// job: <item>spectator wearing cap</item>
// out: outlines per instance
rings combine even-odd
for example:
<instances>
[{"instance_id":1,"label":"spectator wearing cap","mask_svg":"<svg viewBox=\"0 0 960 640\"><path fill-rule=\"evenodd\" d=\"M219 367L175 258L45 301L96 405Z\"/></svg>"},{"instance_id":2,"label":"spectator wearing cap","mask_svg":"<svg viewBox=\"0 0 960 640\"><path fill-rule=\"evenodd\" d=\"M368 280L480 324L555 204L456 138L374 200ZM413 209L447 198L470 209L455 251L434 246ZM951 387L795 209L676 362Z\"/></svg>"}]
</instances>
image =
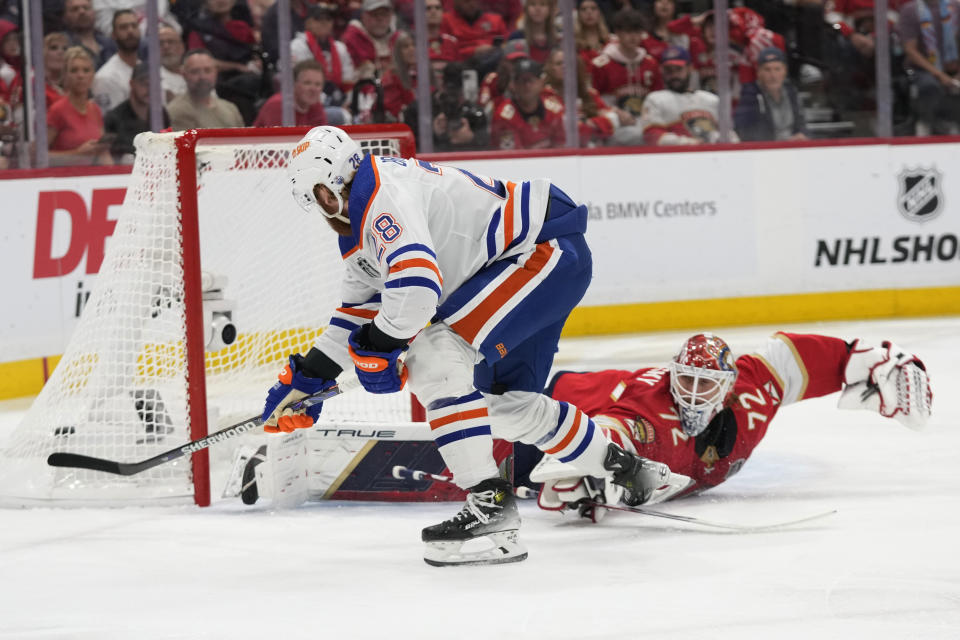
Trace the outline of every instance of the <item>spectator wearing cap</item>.
<instances>
[{"instance_id":1,"label":"spectator wearing cap","mask_svg":"<svg viewBox=\"0 0 960 640\"><path fill-rule=\"evenodd\" d=\"M757 81L743 85L739 100L734 113L735 128L742 141L769 141L806 140L809 136L797 91L787 78L787 67L785 54L777 47L770 47L760 52L757 65Z\"/></svg>"},{"instance_id":2,"label":"spectator wearing cap","mask_svg":"<svg viewBox=\"0 0 960 640\"><path fill-rule=\"evenodd\" d=\"M917 94L912 106L916 120L916 134L922 136L933 134L955 134L960 132L960 3L956 0L915 0L901 7L898 30L908 66L912 71L912 83Z\"/></svg>"},{"instance_id":3,"label":"spectator wearing cap","mask_svg":"<svg viewBox=\"0 0 960 640\"><path fill-rule=\"evenodd\" d=\"M757 56L761 50L773 46L785 52L786 46L783 36L766 28L764 19L760 14L746 7L735 7L727 11L730 45L731 87L733 95L738 95L742 84L756 80L756 64ZM715 36L714 12L711 10L695 16L683 16L670 23L670 28L675 32L699 37L705 44L703 51L694 51L697 57L692 61L699 74L701 87L716 92L716 62L713 55L716 43Z\"/></svg>"},{"instance_id":4,"label":"spectator wearing cap","mask_svg":"<svg viewBox=\"0 0 960 640\"><path fill-rule=\"evenodd\" d=\"M70 46L79 45L84 47L93 54L96 68L100 68L116 51L116 46L112 39L96 30L95 25L95 17L92 0L65 0L63 6L63 29L70 41Z\"/></svg>"},{"instance_id":5,"label":"spectator wearing cap","mask_svg":"<svg viewBox=\"0 0 960 640\"><path fill-rule=\"evenodd\" d=\"M136 14L129 10L120 10L114 14L112 35L117 51L96 73L93 86L93 96L103 113L107 113L129 97L131 73L139 60L140 35L139 24Z\"/></svg>"},{"instance_id":6,"label":"spectator wearing cap","mask_svg":"<svg viewBox=\"0 0 960 640\"><path fill-rule=\"evenodd\" d=\"M188 88L182 74L182 61L185 50L184 43L179 33L172 27L166 24L161 24L158 30L158 42L161 62L160 71L161 88L164 94L164 104L168 103L174 96L184 94Z\"/></svg>"},{"instance_id":7,"label":"spectator wearing cap","mask_svg":"<svg viewBox=\"0 0 960 640\"><path fill-rule=\"evenodd\" d=\"M691 60L688 52L681 47L669 46L662 55L661 67L665 88L649 94L644 104L638 128L642 131L642 140L648 144L661 146L674 145L693 145L719 142L718 113L719 98L714 93L691 89ZM615 133L613 141L620 144L636 143L634 137L618 136L621 131L636 128L623 127Z\"/></svg>"},{"instance_id":8,"label":"spectator wearing cap","mask_svg":"<svg viewBox=\"0 0 960 640\"><path fill-rule=\"evenodd\" d=\"M577 111L579 140L582 147L594 147L605 143L621 124L633 124L634 120L632 116L605 103L598 92L589 84L589 78L584 60L577 56ZM565 106L564 101L564 52L560 49L555 49L548 58L547 62L544 66L544 96L550 96Z\"/></svg>"},{"instance_id":9,"label":"spectator wearing cap","mask_svg":"<svg viewBox=\"0 0 960 640\"><path fill-rule=\"evenodd\" d=\"M304 31L297 34L291 42L291 59L294 64L307 60L313 60L322 66L326 80L324 91L324 104L330 106L338 106L343 104L346 94L356 81L356 73L351 56L345 44L333 37L334 18L339 8L335 4L321 3L308 8Z\"/></svg>"},{"instance_id":10,"label":"spectator wearing cap","mask_svg":"<svg viewBox=\"0 0 960 640\"><path fill-rule=\"evenodd\" d=\"M503 45L503 55L495 70L486 74L481 82L478 101L488 114L492 114L494 107L502 100L510 96L510 86L513 74L514 63L521 58L529 58L529 52L525 40L519 39L509 41Z\"/></svg>"},{"instance_id":11,"label":"spectator wearing cap","mask_svg":"<svg viewBox=\"0 0 960 640\"><path fill-rule=\"evenodd\" d=\"M296 126L319 126L328 124L327 117L323 102L323 89L326 82L324 68L318 61L312 59L300 61L294 66L293 103ZM282 109L282 92L277 92L267 100L261 108L253 124L256 127L270 127L283 126Z\"/></svg>"},{"instance_id":12,"label":"spectator wearing cap","mask_svg":"<svg viewBox=\"0 0 960 640\"><path fill-rule=\"evenodd\" d=\"M612 26L617 39L604 46L603 52L592 61L590 70L594 86L608 103L614 104L636 116L640 114L643 100L649 92L661 89L663 85L657 61L640 45L645 33L644 29L645 19L641 13L633 9L623 9L614 16Z\"/></svg>"},{"instance_id":13,"label":"spectator wearing cap","mask_svg":"<svg viewBox=\"0 0 960 640\"><path fill-rule=\"evenodd\" d=\"M82 46L72 46L64 54L64 74L62 82L66 95L47 111L48 145L51 164L55 166L67 166L101 164L113 164L112 159L102 139L104 132L102 112L96 103L89 97L94 77L94 60L92 54Z\"/></svg>"},{"instance_id":14,"label":"spectator wearing cap","mask_svg":"<svg viewBox=\"0 0 960 640\"><path fill-rule=\"evenodd\" d=\"M392 52L398 33L395 28L393 6L391 0L363 0L360 18L350 21L341 38L348 49L359 80L378 77L391 65Z\"/></svg>"},{"instance_id":15,"label":"spectator wearing cap","mask_svg":"<svg viewBox=\"0 0 960 640\"><path fill-rule=\"evenodd\" d=\"M150 131L149 98L149 66L144 62L139 62L133 69L129 83L129 97L106 114L104 118L105 142L109 145L110 153L117 164L132 164L135 151L133 142L136 135L142 132ZM170 126L170 119L166 109L162 109L162 120L164 129Z\"/></svg>"},{"instance_id":16,"label":"spectator wearing cap","mask_svg":"<svg viewBox=\"0 0 960 640\"><path fill-rule=\"evenodd\" d=\"M541 149L562 147L566 141L563 118L563 104L553 96L544 94L544 83L541 64L529 58L521 58L515 62L511 84L511 97L503 100L495 107L491 130L492 147L499 149Z\"/></svg>"},{"instance_id":17,"label":"spectator wearing cap","mask_svg":"<svg viewBox=\"0 0 960 640\"><path fill-rule=\"evenodd\" d=\"M518 30L510 34L508 40L522 39L526 41L530 57L541 64L545 63L552 50L558 45L559 39L556 27L557 0L525 0L523 16Z\"/></svg>"},{"instance_id":18,"label":"spectator wearing cap","mask_svg":"<svg viewBox=\"0 0 960 640\"><path fill-rule=\"evenodd\" d=\"M577 11L574 22L574 29L576 45L578 53L588 65L599 55L610 40L610 32L604 16L599 7L597 0L579 0L577 4Z\"/></svg>"},{"instance_id":19,"label":"spectator wearing cap","mask_svg":"<svg viewBox=\"0 0 960 640\"><path fill-rule=\"evenodd\" d=\"M508 35L507 28L501 16L493 12L481 10L481 0L454 0L453 9L445 12L441 26L441 31L455 37L459 43L458 59L477 69L482 77L494 69L501 58L500 47Z\"/></svg>"},{"instance_id":20,"label":"spectator wearing cap","mask_svg":"<svg viewBox=\"0 0 960 640\"><path fill-rule=\"evenodd\" d=\"M187 92L171 100L167 105L173 130L184 130L198 128L227 128L244 126L244 121L237 107L233 103L218 97L214 92L217 76L216 62L208 51L201 49L186 51L183 62L183 73L187 86Z\"/></svg>"}]
</instances>

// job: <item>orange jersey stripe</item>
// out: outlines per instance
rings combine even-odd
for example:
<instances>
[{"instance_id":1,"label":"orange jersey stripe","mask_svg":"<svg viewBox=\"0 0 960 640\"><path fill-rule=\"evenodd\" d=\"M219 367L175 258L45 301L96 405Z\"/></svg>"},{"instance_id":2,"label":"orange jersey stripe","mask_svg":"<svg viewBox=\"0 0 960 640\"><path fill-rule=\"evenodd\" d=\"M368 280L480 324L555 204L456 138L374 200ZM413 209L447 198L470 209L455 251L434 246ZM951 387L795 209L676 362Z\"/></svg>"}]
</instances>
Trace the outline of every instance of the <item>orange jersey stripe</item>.
<instances>
[{"instance_id":1,"label":"orange jersey stripe","mask_svg":"<svg viewBox=\"0 0 960 640\"><path fill-rule=\"evenodd\" d=\"M349 308L341 307L336 309L337 312L347 315L368 319L374 318L379 311L371 309Z\"/></svg>"},{"instance_id":2,"label":"orange jersey stripe","mask_svg":"<svg viewBox=\"0 0 960 640\"><path fill-rule=\"evenodd\" d=\"M450 415L435 419L430 421L430 425L432 430L460 420L465 420L487 416L489 411L485 408L481 408L472 410L454 413Z\"/></svg>"},{"instance_id":3,"label":"orange jersey stripe","mask_svg":"<svg viewBox=\"0 0 960 640\"><path fill-rule=\"evenodd\" d=\"M508 181L506 185L508 194L507 202L504 208L504 219L503 223L504 233L504 250L508 247L513 240L514 220L514 212L515 192L516 184Z\"/></svg>"},{"instance_id":4,"label":"orange jersey stripe","mask_svg":"<svg viewBox=\"0 0 960 640\"><path fill-rule=\"evenodd\" d=\"M506 279L485 299L472 311L460 320L452 324L451 328L468 342L472 342L483 326L496 311L542 270L549 260L554 250L549 243L545 242L538 245L536 250L531 257L527 260L522 269L515 272Z\"/></svg>"},{"instance_id":5,"label":"orange jersey stripe","mask_svg":"<svg viewBox=\"0 0 960 640\"><path fill-rule=\"evenodd\" d=\"M420 267L432 270L437 276L442 287L442 277L436 264L428 259L422 258L414 258L406 260L402 260L396 263L390 268L389 273L392 274L408 268L413 268Z\"/></svg>"},{"instance_id":6,"label":"orange jersey stripe","mask_svg":"<svg viewBox=\"0 0 960 640\"><path fill-rule=\"evenodd\" d=\"M583 415L580 409L577 409L572 427L565 437L555 446L550 449L544 450L545 453L550 454L554 454L562 450L568 445L579 431L582 421Z\"/></svg>"}]
</instances>

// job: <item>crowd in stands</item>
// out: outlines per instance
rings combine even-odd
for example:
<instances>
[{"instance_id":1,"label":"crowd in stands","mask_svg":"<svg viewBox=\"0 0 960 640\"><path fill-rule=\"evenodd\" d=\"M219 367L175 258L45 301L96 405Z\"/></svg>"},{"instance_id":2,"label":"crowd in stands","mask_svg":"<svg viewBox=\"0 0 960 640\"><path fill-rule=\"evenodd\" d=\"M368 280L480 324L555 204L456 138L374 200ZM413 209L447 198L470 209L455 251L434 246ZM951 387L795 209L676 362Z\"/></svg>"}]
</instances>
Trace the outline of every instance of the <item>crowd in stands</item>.
<instances>
[{"instance_id":1,"label":"crowd in stands","mask_svg":"<svg viewBox=\"0 0 960 640\"><path fill-rule=\"evenodd\" d=\"M279 126L282 120L280 47L290 48L295 119L298 125L405 122L418 134L417 82L430 83L434 150L538 149L565 146L565 64L576 64L576 113L580 146L708 144L718 142L718 61L714 55L716 20L710 0L573 0L576 61L564 61L562 27L557 0L290 0L291 42L279 42L278 5L275 0L160 0L158 36L165 125L177 130L199 127ZM818 136L876 134L874 0L731 0L727 14L733 141L795 140ZM43 54L48 147L51 164L112 164L132 161L134 135L150 128L149 74L146 60L145 0L45 0L34 5L43 11ZM888 22L895 135L960 134L960 0L889 0ZM20 1L0 0L0 168L19 165L24 157L24 61ZM414 2L425 3L430 78L418 79L414 24Z\"/></svg>"}]
</instances>

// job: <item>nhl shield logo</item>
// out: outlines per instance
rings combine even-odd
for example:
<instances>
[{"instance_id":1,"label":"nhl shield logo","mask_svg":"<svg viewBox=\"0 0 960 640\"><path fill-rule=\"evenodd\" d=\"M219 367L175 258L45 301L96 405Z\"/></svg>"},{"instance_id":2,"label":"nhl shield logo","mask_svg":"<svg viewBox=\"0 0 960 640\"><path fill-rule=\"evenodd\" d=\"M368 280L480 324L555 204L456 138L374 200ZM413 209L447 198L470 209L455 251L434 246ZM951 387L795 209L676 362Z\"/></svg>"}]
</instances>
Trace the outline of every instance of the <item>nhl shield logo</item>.
<instances>
[{"instance_id":1,"label":"nhl shield logo","mask_svg":"<svg viewBox=\"0 0 960 640\"><path fill-rule=\"evenodd\" d=\"M942 182L941 175L934 166L930 168L905 169L898 175L899 191L897 201L898 209L903 216L909 220L917 222L925 222L936 218L943 209L944 198L941 188Z\"/></svg>"}]
</instances>

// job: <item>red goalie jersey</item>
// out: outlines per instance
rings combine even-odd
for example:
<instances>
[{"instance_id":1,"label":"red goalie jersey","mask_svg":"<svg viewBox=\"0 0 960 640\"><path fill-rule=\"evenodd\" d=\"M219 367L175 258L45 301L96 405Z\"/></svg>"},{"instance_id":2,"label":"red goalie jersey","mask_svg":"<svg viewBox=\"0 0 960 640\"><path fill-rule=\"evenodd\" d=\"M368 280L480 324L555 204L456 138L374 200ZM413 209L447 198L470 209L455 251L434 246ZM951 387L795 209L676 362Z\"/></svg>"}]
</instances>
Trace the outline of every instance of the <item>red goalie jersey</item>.
<instances>
[{"instance_id":1,"label":"red goalie jersey","mask_svg":"<svg viewBox=\"0 0 960 640\"><path fill-rule=\"evenodd\" d=\"M561 372L554 380L550 395L559 400L572 402L593 418L597 426L603 428L614 442L643 456L669 465L672 471L690 476L696 481L695 492L720 484L739 470L765 435L771 421L781 406L841 390L844 371L849 358L848 345L841 339L826 336L780 333L774 335L759 353L742 356L736 360L738 375L727 407L715 417L705 431L695 437L685 435L671 394L669 370L664 367L640 369L636 371L610 370L586 373Z\"/></svg>"}]
</instances>

